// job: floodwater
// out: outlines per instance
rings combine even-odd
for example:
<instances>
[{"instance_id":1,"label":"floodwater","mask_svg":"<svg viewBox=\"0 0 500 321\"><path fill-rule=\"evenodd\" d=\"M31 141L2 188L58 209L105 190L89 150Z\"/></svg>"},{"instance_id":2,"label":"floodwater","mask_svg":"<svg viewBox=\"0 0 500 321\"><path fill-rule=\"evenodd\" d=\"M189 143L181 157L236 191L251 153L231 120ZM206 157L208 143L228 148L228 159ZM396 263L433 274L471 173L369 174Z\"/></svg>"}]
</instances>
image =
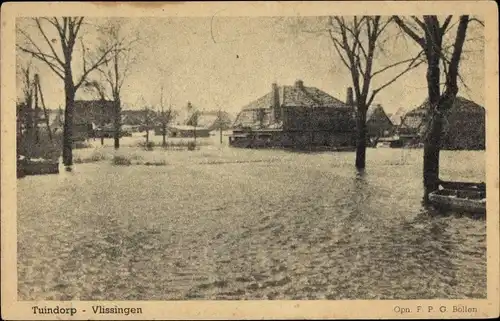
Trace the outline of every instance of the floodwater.
<instances>
[{"instance_id":1,"label":"floodwater","mask_svg":"<svg viewBox=\"0 0 500 321\"><path fill-rule=\"evenodd\" d=\"M313 154L263 150L226 149L212 151L172 152L173 161L163 166L114 166L109 162L75 165L73 172L49 176L26 177L18 180L18 294L20 300L179 300L202 299L381 299L486 298L486 220L455 213L446 216L438 215L422 207L421 150L368 149L366 173L360 174L353 169L355 153L323 153ZM485 181L484 152L455 152L443 151L441 173L443 179L470 181Z\"/></svg>"}]
</instances>

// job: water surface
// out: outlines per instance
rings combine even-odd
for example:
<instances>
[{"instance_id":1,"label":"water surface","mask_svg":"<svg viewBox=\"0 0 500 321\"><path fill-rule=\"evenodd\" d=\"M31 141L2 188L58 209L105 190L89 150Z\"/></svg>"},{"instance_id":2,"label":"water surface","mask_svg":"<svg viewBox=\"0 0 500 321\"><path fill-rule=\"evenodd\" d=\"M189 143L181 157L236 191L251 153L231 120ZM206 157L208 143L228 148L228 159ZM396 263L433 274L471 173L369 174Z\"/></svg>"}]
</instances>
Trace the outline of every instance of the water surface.
<instances>
[{"instance_id":1,"label":"water surface","mask_svg":"<svg viewBox=\"0 0 500 321\"><path fill-rule=\"evenodd\" d=\"M225 149L217 151L173 152L166 166L114 166L107 162L76 165L73 172L52 176L28 177L18 180L18 291L20 300L165 300L210 299L381 299L486 298L486 225L484 220L455 213L442 217L422 207L422 150L368 149L367 168L363 175L354 170L354 153L325 153L313 154L263 150ZM442 179L468 181L484 181L484 152L446 152L442 153Z\"/></svg>"}]
</instances>

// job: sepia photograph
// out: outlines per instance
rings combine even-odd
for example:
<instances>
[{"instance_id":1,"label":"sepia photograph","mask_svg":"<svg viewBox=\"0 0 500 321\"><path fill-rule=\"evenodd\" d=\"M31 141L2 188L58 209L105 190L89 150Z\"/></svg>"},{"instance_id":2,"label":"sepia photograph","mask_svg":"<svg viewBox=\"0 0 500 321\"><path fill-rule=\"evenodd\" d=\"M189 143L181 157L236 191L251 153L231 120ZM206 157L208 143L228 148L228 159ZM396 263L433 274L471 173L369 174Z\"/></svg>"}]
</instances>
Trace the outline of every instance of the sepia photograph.
<instances>
[{"instance_id":1,"label":"sepia photograph","mask_svg":"<svg viewBox=\"0 0 500 321\"><path fill-rule=\"evenodd\" d=\"M306 317L473 318L498 316L498 15L495 4L489 1L429 2L425 12L417 4L377 2L368 4L352 2L317 2L125 4L74 3L14 4L2 7L2 310L8 305L11 319L190 318ZM377 312L354 312L358 300ZM365 7L380 4L378 11Z\"/></svg>"}]
</instances>

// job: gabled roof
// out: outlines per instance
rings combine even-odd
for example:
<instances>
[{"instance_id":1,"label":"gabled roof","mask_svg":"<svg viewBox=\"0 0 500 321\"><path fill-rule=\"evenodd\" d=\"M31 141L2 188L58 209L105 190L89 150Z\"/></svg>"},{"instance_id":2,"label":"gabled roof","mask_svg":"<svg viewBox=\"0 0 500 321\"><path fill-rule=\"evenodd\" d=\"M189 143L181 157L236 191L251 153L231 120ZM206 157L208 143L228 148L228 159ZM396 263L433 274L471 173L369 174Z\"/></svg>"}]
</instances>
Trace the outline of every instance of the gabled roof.
<instances>
[{"instance_id":1,"label":"gabled roof","mask_svg":"<svg viewBox=\"0 0 500 321\"><path fill-rule=\"evenodd\" d=\"M424 124L423 119L427 114L430 107L427 98L421 105L417 107L410 111L403 117L401 125L402 128L415 129L420 128ZM485 110L482 106L472 101L462 97L457 96L449 112L450 113L469 113L476 114L484 116Z\"/></svg>"},{"instance_id":2,"label":"gabled roof","mask_svg":"<svg viewBox=\"0 0 500 321\"><path fill-rule=\"evenodd\" d=\"M218 127L219 123L223 127L229 127L232 121L230 116L227 112L223 111L196 111L197 119L197 126L204 127L211 129ZM193 125L192 121L195 113L192 113L186 122L186 125Z\"/></svg>"},{"instance_id":3,"label":"gabled roof","mask_svg":"<svg viewBox=\"0 0 500 321\"><path fill-rule=\"evenodd\" d=\"M381 117L387 118L387 119L392 125L392 121L386 113L382 106L378 104L374 104L369 107L367 111L366 119L368 122L371 118L376 116Z\"/></svg>"},{"instance_id":4,"label":"gabled roof","mask_svg":"<svg viewBox=\"0 0 500 321\"><path fill-rule=\"evenodd\" d=\"M457 96L449 112L456 112L458 111L463 112L484 113L484 107L483 107L476 103L463 97ZM428 99L425 99L423 103L419 106L409 112L410 113L419 113L421 112L426 113L429 109L429 104Z\"/></svg>"},{"instance_id":5,"label":"gabled roof","mask_svg":"<svg viewBox=\"0 0 500 321\"><path fill-rule=\"evenodd\" d=\"M403 118L405 114L405 110L403 108L399 108L395 113L389 116L390 115L388 115L391 121L395 126L399 126L401 124L402 118Z\"/></svg>"},{"instance_id":6,"label":"gabled roof","mask_svg":"<svg viewBox=\"0 0 500 321\"><path fill-rule=\"evenodd\" d=\"M280 86L277 88L279 92L279 101L281 106L292 107L313 107L350 108L345 103L335 98L323 91L315 87L309 87L296 85L294 86ZM273 93L272 91L253 101L242 108L243 110L269 108L273 106Z\"/></svg>"}]
</instances>

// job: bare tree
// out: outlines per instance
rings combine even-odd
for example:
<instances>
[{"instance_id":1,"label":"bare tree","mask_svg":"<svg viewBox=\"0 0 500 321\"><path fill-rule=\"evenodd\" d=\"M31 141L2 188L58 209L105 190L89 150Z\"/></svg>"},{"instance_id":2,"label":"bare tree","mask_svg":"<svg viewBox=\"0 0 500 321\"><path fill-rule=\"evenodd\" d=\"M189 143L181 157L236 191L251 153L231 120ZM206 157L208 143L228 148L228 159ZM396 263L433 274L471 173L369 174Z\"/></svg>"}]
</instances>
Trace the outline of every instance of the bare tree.
<instances>
[{"instance_id":1,"label":"bare tree","mask_svg":"<svg viewBox=\"0 0 500 321\"><path fill-rule=\"evenodd\" d=\"M225 128L225 125L223 121L223 114L221 109L219 108L217 115L217 118L216 123L219 127L220 144L222 145L223 143L223 125Z\"/></svg>"},{"instance_id":2,"label":"bare tree","mask_svg":"<svg viewBox=\"0 0 500 321\"><path fill-rule=\"evenodd\" d=\"M89 74L100 66L109 61L112 56L111 53L120 45L116 43L111 46L100 50L93 58L87 48L82 48L82 75L78 78L74 79L72 64L75 45L78 39L84 19L83 17L55 17L49 18L45 17L32 19L36 26L37 36L41 36L43 40L37 41L26 31L22 28L18 28L19 33L24 37L24 44L18 44L17 48L24 52L29 54L46 64L56 75L64 81L65 91L65 108L63 142L63 163L67 166L72 166L72 133L75 93L85 81ZM58 41L50 36L50 32L56 32L61 50L57 50L56 45ZM44 50L42 46L49 48ZM82 47L84 42L81 39Z\"/></svg>"},{"instance_id":3,"label":"bare tree","mask_svg":"<svg viewBox=\"0 0 500 321\"><path fill-rule=\"evenodd\" d=\"M364 170L366 162L366 146L367 134L366 123L367 111L377 94L385 88L389 86L406 73L422 64L421 53L413 57L390 64L376 69L375 62L378 53L383 50L383 42L381 36L386 28L391 24L392 18L383 18L379 16L355 16L349 19L337 16L329 17L329 26L328 31L336 52L345 66L350 71L355 97L357 137L356 168ZM389 80L374 89L372 85L377 76L381 75L395 68L400 68L399 72Z\"/></svg>"},{"instance_id":4,"label":"bare tree","mask_svg":"<svg viewBox=\"0 0 500 321\"><path fill-rule=\"evenodd\" d=\"M99 81L95 80L89 80L84 82L83 87L84 90L97 93L98 96L100 100L105 101L108 99L105 88L104 87Z\"/></svg>"},{"instance_id":5,"label":"bare tree","mask_svg":"<svg viewBox=\"0 0 500 321\"><path fill-rule=\"evenodd\" d=\"M193 126L193 131L194 141L196 144L197 132L198 121L199 119L200 113L193 105L189 100L186 107L187 112L191 114L186 124L190 126Z\"/></svg>"},{"instance_id":6,"label":"bare tree","mask_svg":"<svg viewBox=\"0 0 500 321\"><path fill-rule=\"evenodd\" d=\"M138 38L130 38L130 36L125 34L123 29L124 23L123 19L114 19L108 21L105 25L100 28L104 38L103 40L107 45L100 50L105 50L105 48L112 47L111 58L109 62L107 61L97 68L104 81L108 86L114 103L113 113L114 133L114 148L118 150L121 127L121 91L126 79L130 75L132 66L136 60L134 53L134 45L138 40ZM120 43L119 47L113 44Z\"/></svg>"},{"instance_id":7,"label":"bare tree","mask_svg":"<svg viewBox=\"0 0 500 321\"><path fill-rule=\"evenodd\" d=\"M148 147L149 141L149 133L151 126L152 118L152 114L151 116L152 111L147 106L145 107L144 108L144 117L143 121L144 127L146 131L146 147Z\"/></svg>"},{"instance_id":8,"label":"bare tree","mask_svg":"<svg viewBox=\"0 0 500 321\"><path fill-rule=\"evenodd\" d=\"M393 18L396 24L412 39L420 46L425 55L427 66L427 72L426 76L428 89L428 95L429 111L427 128L424 137L423 178L425 191L424 198L426 202L430 192L438 188L439 180L439 159L441 139L443 128L444 113L451 108L458 92L459 66L466 37L468 25L471 19L468 15L459 16L457 30L451 46L444 44L444 37L451 30L453 17L449 15L441 23L437 16L425 16L421 18L414 16L408 19L395 16ZM442 66L444 73L444 87L441 91L441 78L442 74L440 66ZM452 48L451 57L447 54L450 46Z\"/></svg>"},{"instance_id":9,"label":"bare tree","mask_svg":"<svg viewBox=\"0 0 500 321\"><path fill-rule=\"evenodd\" d=\"M32 61L30 60L27 64L19 67L18 73L22 80L22 87L24 103L18 109L18 115L20 130L20 139L23 137L29 140L27 141L32 141L34 136L34 122L33 117L34 115L32 111L34 92L35 88L34 77L32 74ZM22 135L22 130L23 126L25 130L25 135Z\"/></svg>"},{"instance_id":10,"label":"bare tree","mask_svg":"<svg viewBox=\"0 0 500 321\"><path fill-rule=\"evenodd\" d=\"M166 146L166 141L167 127L172 121L176 116L176 114L171 105L169 107L166 111L163 104L163 86L161 89L161 96L160 103L161 109L158 115L157 119L161 126L162 140L162 146Z\"/></svg>"}]
</instances>

